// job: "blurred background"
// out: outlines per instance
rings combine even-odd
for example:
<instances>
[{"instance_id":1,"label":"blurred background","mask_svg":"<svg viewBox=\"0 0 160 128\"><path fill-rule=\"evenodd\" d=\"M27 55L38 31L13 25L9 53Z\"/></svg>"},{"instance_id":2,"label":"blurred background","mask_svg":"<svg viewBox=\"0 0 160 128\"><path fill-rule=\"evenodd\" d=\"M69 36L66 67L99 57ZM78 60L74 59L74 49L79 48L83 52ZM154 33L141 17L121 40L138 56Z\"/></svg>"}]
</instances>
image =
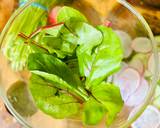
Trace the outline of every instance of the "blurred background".
<instances>
[{"instance_id":1,"label":"blurred background","mask_svg":"<svg viewBox=\"0 0 160 128\"><path fill-rule=\"evenodd\" d=\"M142 14L149 24L155 36L155 40L156 38L157 42L160 42L160 0L128 0L134 7L134 8ZM15 10L18 8L19 2L18 0L0 0L0 32L2 31L6 23L14 11ZM2 101L1 99L0 101L0 128L22 128L22 127L11 115L7 110ZM119 19L117 22L121 22L121 26L125 26L130 24L130 22L135 23L136 26L137 24L135 20L124 11L119 12L118 7L114 7L116 8L113 8L113 13L115 13ZM140 35L143 33L139 27L137 25L137 29L136 33L139 33ZM160 93L158 90L156 96L159 100L157 104L159 104L160 100ZM102 0L92 0L95 1L95 5L97 8L98 9L97 1L104 1ZM106 2L113 2L116 0L109 0ZM160 110L160 106L157 105L156 107ZM125 20L123 23L123 19L125 18ZM128 19L127 21L126 23L126 18ZM156 43L159 44L160 44L160 43Z\"/></svg>"}]
</instances>

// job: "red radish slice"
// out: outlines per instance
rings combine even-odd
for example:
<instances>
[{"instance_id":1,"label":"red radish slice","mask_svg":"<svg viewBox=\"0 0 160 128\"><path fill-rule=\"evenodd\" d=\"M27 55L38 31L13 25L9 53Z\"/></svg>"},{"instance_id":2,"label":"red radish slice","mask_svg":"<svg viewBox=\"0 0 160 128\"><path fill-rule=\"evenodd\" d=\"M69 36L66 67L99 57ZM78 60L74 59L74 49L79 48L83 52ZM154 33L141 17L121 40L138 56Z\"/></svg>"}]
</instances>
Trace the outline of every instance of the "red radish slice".
<instances>
[{"instance_id":1,"label":"red radish slice","mask_svg":"<svg viewBox=\"0 0 160 128\"><path fill-rule=\"evenodd\" d=\"M134 93L139 86L140 82L140 75L135 69L131 68L126 68L125 70L120 73L120 75L116 76L114 79L114 83L118 86L120 87L121 94L124 101L126 102L126 101L131 94Z\"/></svg>"},{"instance_id":2,"label":"red radish slice","mask_svg":"<svg viewBox=\"0 0 160 128\"><path fill-rule=\"evenodd\" d=\"M126 105L131 106L136 106L142 104L140 103L144 103L142 102L146 99L145 98L147 95L149 89L149 85L147 81L146 81L143 77L139 86L136 91L132 94L131 95L127 100L125 103Z\"/></svg>"},{"instance_id":3,"label":"red radish slice","mask_svg":"<svg viewBox=\"0 0 160 128\"><path fill-rule=\"evenodd\" d=\"M121 68L118 72L114 74L112 80L115 81L119 76L119 74L120 76L122 72L129 67L127 63L123 62L121 64Z\"/></svg>"},{"instance_id":4,"label":"red radish slice","mask_svg":"<svg viewBox=\"0 0 160 128\"><path fill-rule=\"evenodd\" d=\"M104 24L105 26L110 27L112 26L112 22L107 20L104 22Z\"/></svg>"},{"instance_id":5,"label":"red radish slice","mask_svg":"<svg viewBox=\"0 0 160 128\"><path fill-rule=\"evenodd\" d=\"M144 54L142 53L138 53L136 54L132 57L132 61L134 59L138 59L142 62L145 69L149 66L147 66L148 64L148 60L150 56L150 53L146 54L147 53Z\"/></svg>"},{"instance_id":6,"label":"red radish slice","mask_svg":"<svg viewBox=\"0 0 160 128\"><path fill-rule=\"evenodd\" d=\"M142 115L131 125L132 127L133 128L159 128L160 124L160 112L156 107L149 105ZM139 109L139 107L138 107L134 109L131 113L129 117L129 119L135 115L135 114Z\"/></svg>"},{"instance_id":7,"label":"red radish slice","mask_svg":"<svg viewBox=\"0 0 160 128\"><path fill-rule=\"evenodd\" d=\"M131 44L132 40L130 36L130 35L123 31L118 30L114 31L117 33L121 40L124 53L124 58L127 58L131 55L132 51Z\"/></svg>"},{"instance_id":8,"label":"red radish slice","mask_svg":"<svg viewBox=\"0 0 160 128\"><path fill-rule=\"evenodd\" d=\"M144 68L143 64L141 60L137 58L133 58L129 63L129 66L135 69L141 74L143 74L144 70Z\"/></svg>"},{"instance_id":9,"label":"red radish slice","mask_svg":"<svg viewBox=\"0 0 160 128\"><path fill-rule=\"evenodd\" d=\"M151 52L152 48L152 46L151 42L148 38L144 37L137 37L139 38L135 38L132 42L131 47L132 47L134 51L142 53L146 53Z\"/></svg>"},{"instance_id":10,"label":"red radish slice","mask_svg":"<svg viewBox=\"0 0 160 128\"><path fill-rule=\"evenodd\" d=\"M48 20L50 24L56 24L57 22L57 18L56 20L57 14L58 12L61 7L57 7L53 8L49 14Z\"/></svg>"},{"instance_id":11,"label":"red radish slice","mask_svg":"<svg viewBox=\"0 0 160 128\"><path fill-rule=\"evenodd\" d=\"M114 78L113 79L120 75L125 69L129 67L127 63L123 62L121 63L121 67L120 71L115 74L114 73Z\"/></svg>"},{"instance_id":12,"label":"red radish slice","mask_svg":"<svg viewBox=\"0 0 160 128\"><path fill-rule=\"evenodd\" d=\"M154 74L156 69L155 68L155 61L156 61L158 61L159 58L159 61L160 59L160 53L159 51L158 56L159 57L157 60L156 60L155 60L154 56L154 54L151 54L151 55L148 61L148 70L153 74ZM160 64L159 66L159 72L160 70Z\"/></svg>"}]
</instances>

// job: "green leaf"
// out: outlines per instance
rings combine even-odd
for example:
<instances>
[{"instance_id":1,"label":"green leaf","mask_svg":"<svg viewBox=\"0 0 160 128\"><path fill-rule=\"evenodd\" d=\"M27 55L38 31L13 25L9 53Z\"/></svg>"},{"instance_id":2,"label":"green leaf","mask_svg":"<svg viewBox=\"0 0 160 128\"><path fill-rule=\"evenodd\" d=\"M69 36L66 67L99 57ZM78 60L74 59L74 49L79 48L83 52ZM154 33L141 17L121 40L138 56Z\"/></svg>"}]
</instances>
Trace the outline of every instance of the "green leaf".
<instances>
[{"instance_id":1,"label":"green leaf","mask_svg":"<svg viewBox=\"0 0 160 128\"><path fill-rule=\"evenodd\" d=\"M41 97L46 98L49 96L54 96L58 90L55 88L54 89L54 85L53 85L50 83L49 83L46 81L41 77L37 75L33 74L32 75L29 81L29 87L33 97L35 100L35 101L39 99L41 99Z\"/></svg>"},{"instance_id":2,"label":"green leaf","mask_svg":"<svg viewBox=\"0 0 160 128\"><path fill-rule=\"evenodd\" d=\"M72 56L73 52L74 53L77 46L77 37L66 28L64 24L58 24L60 25L46 27L42 28L42 31L41 32L39 31L41 33L44 33L43 37L41 38L40 42L44 48L48 49L49 53L54 54L54 53L56 54L58 58L65 58L67 56Z\"/></svg>"},{"instance_id":3,"label":"green leaf","mask_svg":"<svg viewBox=\"0 0 160 128\"><path fill-rule=\"evenodd\" d=\"M71 19L77 19L75 20L79 21L87 22L87 20L85 16L77 10L73 8L65 6L63 7L59 10L59 11L57 15L57 21L60 22L65 22Z\"/></svg>"},{"instance_id":4,"label":"green leaf","mask_svg":"<svg viewBox=\"0 0 160 128\"><path fill-rule=\"evenodd\" d=\"M123 53L120 40L116 34L115 34L111 28L108 28L104 26L98 26L98 28L103 34L103 40L100 46L97 47L95 51L92 55L92 62L91 64L91 60L88 61L90 68L89 66L90 72L89 74L86 81L86 88L88 89L93 86L99 84L110 75L114 73L119 70L121 61L122 61L123 55ZM86 56L89 58L91 58L90 56Z\"/></svg>"},{"instance_id":5,"label":"green leaf","mask_svg":"<svg viewBox=\"0 0 160 128\"><path fill-rule=\"evenodd\" d=\"M43 32L54 37L56 37L60 36L60 32L61 30L64 26L64 24L60 24L56 25L50 26L43 28L45 29L41 31Z\"/></svg>"},{"instance_id":6,"label":"green leaf","mask_svg":"<svg viewBox=\"0 0 160 128\"><path fill-rule=\"evenodd\" d=\"M7 91L7 95L8 99L12 105L15 110L22 116L25 117L29 117L36 113L37 111L37 109L29 92L28 86L22 81L18 81L16 82L12 85L11 86Z\"/></svg>"},{"instance_id":7,"label":"green leaf","mask_svg":"<svg viewBox=\"0 0 160 128\"><path fill-rule=\"evenodd\" d=\"M105 108L102 106L102 104L95 100L96 99L90 98L84 105L83 116L82 114L84 124L89 125L95 125L101 122L106 112Z\"/></svg>"},{"instance_id":8,"label":"green leaf","mask_svg":"<svg viewBox=\"0 0 160 128\"><path fill-rule=\"evenodd\" d=\"M45 113L53 117L58 119L65 118L72 116L78 113L80 105L77 100L73 98L73 97L69 95L64 93L65 92L60 92L56 89L52 87L54 86L52 85L46 81L44 80L40 77L36 75L32 75L31 79L30 80L29 86L32 94L34 98L36 104L38 108L44 112Z\"/></svg>"},{"instance_id":9,"label":"green leaf","mask_svg":"<svg viewBox=\"0 0 160 128\"><path fill-rule=\"evenodd\" d=\"M68 27L77 35L78 39L78 44L80 45L77 49L77 51L76 49L79 64L79 68L81 76L88 76L88 74L90 67L90 63L92 59L91 53L92 53L93 48L100 44L102 41L102 36L101 32L97 30L97 29L86 23L82 22L72 22L74 23L70 22L72 23L68 23Z\"/></svg>"},{"instance_id":10,"label":"green leaf","mask_svg":"<svg viewBox=\"0 0 160 128\"><path fill-rule=\"evenodd\" d=\"M123 106L123 101L121 96L120 91L118 87L112 84L107 83L103 82L102 83L98 85L93 87L92 90L92 95L101 103L102 103L107 110L108 111L107 115L108 113L107 120L107 125L110 125L112 123L116 116L121 110Z\"/></svg>"},{"instance_id":11,"label":"green leaf","mask_svg":"<svg viewBox=\"0 0 160 128\"><path fill-rule=\"evenodd\" d=\"M55 57L51 55L43 54L38 54L34 53L36 54L31 54L29 57L28 64L28 68L31 72L44 78L50 83L54 84L57 88L62 89L64 89L70 91L75 94L76 94L82 98L86 100L87 98L87 94L83 94L85 93L79 89L85 90L81 88L81 81L78 79L76 77L72 72L71 69L69 69L65 63Z\"/></svg>"}]
</instances>

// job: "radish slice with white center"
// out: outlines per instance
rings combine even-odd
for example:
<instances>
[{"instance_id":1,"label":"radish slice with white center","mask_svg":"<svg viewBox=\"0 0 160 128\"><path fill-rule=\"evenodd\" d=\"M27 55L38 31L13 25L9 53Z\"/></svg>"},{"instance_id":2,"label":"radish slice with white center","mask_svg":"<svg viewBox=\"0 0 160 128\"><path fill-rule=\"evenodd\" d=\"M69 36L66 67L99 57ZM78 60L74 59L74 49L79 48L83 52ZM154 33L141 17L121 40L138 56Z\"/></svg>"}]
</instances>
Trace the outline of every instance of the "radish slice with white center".
<instances>
[{"instance_id":1,"label":"radish slice with white center","mask_svg":"<svg viewBox=\"0 0 160 128\"><path fill-rule=\"evenodd\" d=\"M49 14L48 20L50 24L56 24L57 22L57 14L59 10L61 7L56 6L58 7L53 8Z\"/></svg>"},{"instance_id":2,"label":"radish slice with white center","mask_svg":"<svg viewBox=\"0 0 160 128\"><path fill-rule=\"evenodd\" d=\"M130 36L130 35L123 31L117 30L115 31L120 38L122 43L122 47L124 52L124 58L127 58L131 55L132 51L131 44L132 40Z\"/></svg>"},{"instance_id":3,"label":"radish slice with white center","mask_svg":"<svg viewBox=\"0 0 160 128\"><path fill-rule=\"evenodd\" d=\"M135 69L131 68L126 68L125 70L120 73L120 75L116 76L114 79L115 86L116 85L120 87L121 94L124 101L125 103L126 101L131 94L135 92L138 87L140 83L140 75Z\"/></svg>"},{"instance_id":4,"label":"radish slice with white center","mask_svg":"<svg viewBox=\"0 0 160 128\"><path fill-rule=\"evenodd\" d=\"M123 62L121 64L121 68L115 75L114 73L113 79L120 75L121 73L122 72L127 68L129 67L127 63Z\"/></svg>"},{"instance_id":5,"label":"radish slice with white center","mask_svg":"<svg viewBox=\"0 0 160 128\"><path fill-rule=\"evenodd\" d=\"M139 118L131 125L132 127L133 128L159 128L160 124L160 112L156 107L149 105L147 108ZM139 107L138 107L134 109L131 113L129 117L129 119L135 115L135 114L139 109Z\"/></svg>"},{"instance_id":6,"label":"radish slice with white center","mask_svg":"<svg viewBox=\"0 0 160 128\"><path fill-rule=\"evenodd\" d=\"M143 74L144 71L144 67L142 61L140 59L136 58L134 60L134 58L129 62L129 66L135 69L141 74Z\"/></svg>"},{"instance_id":7,"label":"radish slice with white center","mask_svg":"<svg viewBox=\"0 0 160 128\"><path fill-rule=\"evenodd\" d=\"M139 38L135 38L132 42L131 48L132 47L134 51L142 53L146 53L151 52L152 48L151 40L145 37L137 37Z\"/></svg>"},{"instance_id":8,"label":"radish slice with white center","mask_svg":"<svg viewBox=\"0 0 160 128\"><path fill-rule=\"evenodd\" d=\"M155 68L155 61L158 61L158 58L160 61L160 53L159 51L157 60L155 60L154 55L155 54L151 54L151 55L148 61L148 69L152 74L153 75L154 74L156 69ZM160 64L159 66L159 72L160 70Z\"/></svg>"},{"instance_id":9,"label":"radish slice with white center","mask_svg":"<svg viewBox=\"0 0 160 128\"><path fill-rule=\"evenodd\" d=\"M145 99L145 97L146 97L149 90L149 85L147 81L146 81L143 77L139 86L136 91L132 94L131 95L127 100L125 103L126 105L131 106L136 106L141 104L141 102L142 104Z\"/></svg>"}]
</instances>

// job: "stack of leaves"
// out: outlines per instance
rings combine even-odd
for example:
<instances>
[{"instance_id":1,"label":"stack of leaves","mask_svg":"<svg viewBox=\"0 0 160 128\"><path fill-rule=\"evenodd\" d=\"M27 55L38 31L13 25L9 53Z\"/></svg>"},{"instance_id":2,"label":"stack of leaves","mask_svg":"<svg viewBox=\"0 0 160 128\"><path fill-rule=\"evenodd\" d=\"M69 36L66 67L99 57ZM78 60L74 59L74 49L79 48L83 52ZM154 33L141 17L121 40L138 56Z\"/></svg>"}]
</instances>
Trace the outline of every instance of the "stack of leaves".
<instances>
[{"instance_id":1,"label":"stack of leaves","mask_svg":"<svg viewBox=\"0 0 160 128\"><path fill-rule=\"evenodd\" d=\"M123 106L123 101L121 97L119 88L112 83L106 83L107 76L108 77L119 70L123 55L120 39L118 37L111 28L101 25L94 27L89 24L85 16L78 11L70 7L64 6L58 10L56 18L57 24L51 26L47 26L43 27L32 33L29 38L23 34L18 34L28 45L26 46L34 46L34 52L29 55L27 68L32 74L29 83L29 87L37 107L45 113L53 117L58 119L67 118L71 118L77 114L81 115L84 124L89 125L95 125L101 122L106 117L106 124L109 125L113 122L117 115L121 110Z\"/></svg>"}]
</instances>

